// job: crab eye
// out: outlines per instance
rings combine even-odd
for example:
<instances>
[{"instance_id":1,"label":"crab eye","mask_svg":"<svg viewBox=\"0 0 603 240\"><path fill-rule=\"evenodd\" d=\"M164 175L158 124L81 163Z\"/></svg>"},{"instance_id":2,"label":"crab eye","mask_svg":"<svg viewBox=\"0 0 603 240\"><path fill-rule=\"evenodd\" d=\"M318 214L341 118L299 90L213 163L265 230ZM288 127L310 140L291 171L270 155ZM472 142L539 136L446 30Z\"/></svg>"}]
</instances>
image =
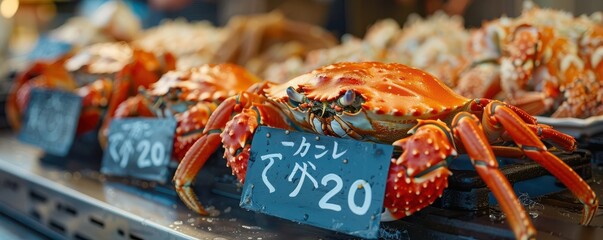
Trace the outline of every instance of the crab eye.
<instances>
[{"instance_id":1,"label":"crab eye","mask_svg":"<svg viewBox=\"0 0 603 240\"><path fill-rule=\"evenodd\" d=\"M352 90L347 90L343 96L339 99L339 103L343 106L351 106L354 102L356 96L354 91Z\"/></svg>"},{"instance_id":2,"label":"crab eye","mask_svg":"<svg viewBox=\"0 0 603 240\"><path fill-rule=\"evenodd\" d=\"M295 90L293 87L288 87L286 91L290 101L292 104L297 105L301 103L304 99L306 97L302 94L296 91Z\"/></svg>"}]
</instances>

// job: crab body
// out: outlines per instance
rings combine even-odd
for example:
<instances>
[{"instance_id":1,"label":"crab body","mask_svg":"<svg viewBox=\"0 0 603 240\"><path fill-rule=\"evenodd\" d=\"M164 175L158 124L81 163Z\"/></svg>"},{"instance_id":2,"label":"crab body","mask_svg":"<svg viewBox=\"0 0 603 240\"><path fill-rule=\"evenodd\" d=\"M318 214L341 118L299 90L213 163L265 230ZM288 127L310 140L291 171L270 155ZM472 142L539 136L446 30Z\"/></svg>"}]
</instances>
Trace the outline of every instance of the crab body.
<instances>
[{"instance_id":1,"label":"crab body","mask_svg":"<svg viewBox=\"0 0 603 240\"><path fill-rule=\"evenodd\" d=\"M598 200L588 185L564 163L548 151L543 141L568 151L576 149L574 139L547 126L537 124L535 118L518 108L501 102L484 99L468 99L456 94L444 84L425 72L399 64L386 64L374 62L359 63L341 63L323 67L279 85L268 83L258 84L248 90L223 101L211 115L201 137L191 147L180 164L174 178L176 189L181 199L192 209L200 213L206 213L190 187L192 181L211 153L220 146L224 147L227 164L241 181L245 179L247 163L250 155L250 143L256 128L261 125L291 130L299 130L340 137L391 144L402 151L401 156L392 156L386 188L384 205L392 218L400 218L411 214L433 203L448 185L447 179L451 174L446 164L460 152L468 153L476 170L498 200L518 238L528 238L534 236L535 231L508 182L499 170L495 155L523 154L541 164L564 183L586 205L582 224L588 223L596 211ZM516 147L502 147L500 143L514 143Z\"/></svg>"},{"instance_id":2,"label":"crab body","mask_svg":"<svg viewBox=\"0 0 603 240\"><path fill-rule=\"evenodd\" d=\"M417 124L418 120L438 119L453 120L448 117L470 101L454 93L431 75L417 69L404 66L386 65L385 69L375 68L368 68L359 71L357 63L318 70L311 75L303 75L285 84L271 86L266 91L266 97L281 110L296 125L306 130L319 134L352 138L359 140L387 143L389 144L408 135L408 131ZM443 98L426 99L422 96L433 94ZM289 96L296 98L302 101L297 101ZM368 66L374 63L364 63Z\"/></svg>"},{"instance_id":3,"label":"crab body","mask_svg":"<svg viewBox=\"0 0 603 240\"><path fill-rule=\"evenodd\" d=\"M122 118L138 116L143 117L175 117L177 124L174 145L174 159L181 160L190 147L200 136L211 114L220 102L234 94L245 90L254 83L258 82L257 78L246 71L242 68L232 64L220 64L218 65L204 65L184 71L171 71L165 74L147 90L141 90L141 94L128 99L117 107L114 118Z\"/></svg>"}]
</instances>

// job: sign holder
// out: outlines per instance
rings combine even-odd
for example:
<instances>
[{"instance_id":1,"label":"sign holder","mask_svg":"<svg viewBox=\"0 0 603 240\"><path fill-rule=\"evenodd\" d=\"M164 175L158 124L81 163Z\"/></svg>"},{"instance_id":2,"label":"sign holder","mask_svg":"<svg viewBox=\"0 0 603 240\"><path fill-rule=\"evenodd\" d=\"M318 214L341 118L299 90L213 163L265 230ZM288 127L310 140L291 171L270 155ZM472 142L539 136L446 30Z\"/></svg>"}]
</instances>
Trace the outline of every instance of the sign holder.
<instances>
[{"instance_id":1,"label":"sign holder","mask_svg":"<svg viewBox=\"0 0 603 240\"><path fill-rule=\"evenodd\" d=\"M28 106L25 113L23 124L18 137L20 141L40 147L47 153L63 157L67 155L73 143L75 136L82 105L82 97L69 92L47 89L42 89L34 88L31 92Z\"/></svg>"},{"instance_id":2,"label":"sign holder","mask_svg":"<svg viewBox=\"0 0 603 240\"><path fill-rule=\"evenodd\" d=\"M379 227L383 204L386 182L393 146L325 136L265 127L258 127L252 142L251 154L240 204L243 208L283 218L364 238L378 238Z\"/></svg>"},{"instance_id":3,"label":"sign holder","mask_svg":"<svg viewBox=\"0 0 603 240\"><path fill-rule=\"evenodd\" d=\"M129 177L144 180L155 181L161 183L169 182L170 173L169 166L171 159L176 123L175 119L171 118L127 118L123 119L114 119L109 128L108 143L103 158L101 172L111 176Z\"/></svg>"}]
</instances>

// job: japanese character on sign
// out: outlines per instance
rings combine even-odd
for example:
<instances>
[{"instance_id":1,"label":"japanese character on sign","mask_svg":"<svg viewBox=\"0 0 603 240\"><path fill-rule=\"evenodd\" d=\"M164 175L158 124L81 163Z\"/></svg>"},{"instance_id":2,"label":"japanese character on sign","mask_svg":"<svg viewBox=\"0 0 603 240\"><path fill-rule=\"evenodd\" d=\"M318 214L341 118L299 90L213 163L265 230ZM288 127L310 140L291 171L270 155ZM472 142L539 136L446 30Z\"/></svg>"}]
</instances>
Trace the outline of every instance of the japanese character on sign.
<instances>
[{"instance_id":1,"label":"japanese character on sign","mask_svg":"<svg viewBox=\"0 0 603 240\"><path fill-rule=\"evenodd\" d=\"M298 184L294 190L289 195L289 197L296 197L298 194L303 184L306 177L308 177L310 181L312 181L314 188L318 188L318 184L314 177L313 177L308 173L307 169L307 165L309 164L313 170L316 170L316 166L310 162L308 160L308 164L304 162L302 167L296 162L294 168L289 176L288 181L292 183L293 179L299 169L301 173L301 175Z\"/></svg>"},{"instance_id":2,"label":"japanese character on sign","mask_svg":"<svg viewBox=\"0 0 603 240\"><path fill-rule=\"evenodd\" d=\"M268 159L270 160L269 164L263 169L262 174L262 179L264 183L268 188L270 193L273 193L275 190L274 186L269 182L266 174L267 172L274 163L274 158L278 158L280 161L282 158L282 154L278 153L274 153L276 154L269 154L261 156L261 159L262 161Z\"/></svg>"},{"instance_id":3,"label":"japanese character on sign","mask_svg":"<svg viewBox=\"0 0 603 240\"><path fill-rule=\"evenodd\" d=\"M300 155L301 157L305 157L305 156L308 152L311 146L311 144L307 142L305 137L302 137L302 141L296 152L292 155L295 156ZM313 154L315 159L319 159L321 158L327 154L329 150L327 150L325 145L318 145L314 145L315 150L316 149L323 151L317 154ZM331 156L333 160L337 159L344 155L347 151L347 149L341 152L338 152L338 143L334 142L333 150ZM281 145L287 147L295 147L295 142L287 141L283 141L282 140Z\"/></svg>"}]
</instances>

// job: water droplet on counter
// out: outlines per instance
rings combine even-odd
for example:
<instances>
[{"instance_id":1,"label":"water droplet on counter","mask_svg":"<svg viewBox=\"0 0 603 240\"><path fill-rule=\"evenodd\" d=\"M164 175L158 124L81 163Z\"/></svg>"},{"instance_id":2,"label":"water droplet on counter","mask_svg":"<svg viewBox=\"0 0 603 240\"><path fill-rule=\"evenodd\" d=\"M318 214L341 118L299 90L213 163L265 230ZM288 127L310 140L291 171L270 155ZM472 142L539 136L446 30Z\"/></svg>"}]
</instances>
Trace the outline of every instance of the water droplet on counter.
<instances>
[{"instance_id":1,"label":"water droplet on counter","mask_svg":"<svg viewBox=\"0 0 603 240\"><path fill-rule=\"evenodd\" d=\"M224 209L224 213L228 213L231 212L232 208L230 207L226 207L228 208Z\"/></svg>"},{"instance_id":2,"label":"water droplet on counter","mask_svg":"<svg viewBox=\"0 0 603 240\"><path fill-rule=\"evenodd\" d=\"M536 218L540 215L536 212L529 212L530 216L535 219Z\"/></svg>"},{"instance_id":3,"label":"water droplet on counter","mask_svg":"<svg viewBox=\"0 0 603 240\"><path fill-rule=\"evenodd\" d=\"M181 221L174 221L174 225L181 225L184 223Z\"/></svg>"},{"instance_id":4,"label":"water droplet on counter","mask_svg":"<svg viewBox=\"0 0 603 240\"><path fill-rule=\"evenodd\" d=\"M242 225L243 228L251 230L261 230L262 228L258 226L254 226Z\"/></svg>"},{"instance_id":5,"label":"water droplet on counter","mask_svg":"<svg viewBox=\"0 0 603 240\"><path fill-rule=\"evenodd\" d=\"M216 209L214 206L210 206L206 208L207 213L208 211L209 216L214 217L216 217L220 215L220 210Z\"/></svg>"},{"instance_id":6,"label":"water droplet on counter","mask_svg":"<svg viewBox=\"0 0 603 240\"><path fill-rule=\"evenodd\" d=\"M505 219L507 217L504 214L500 213L492 213L488 215L490 216L489 217L491 221L501 221Z\"/></svg>"},{"instance_id":7,"label":"water droplet on counter","mask_svg":"<svg viewBox=\"0 0 603 240\"><path fill-rule=\"evenodd\" d=\"M195 218L189 218L187 221L188 223L192 223L195 222Z\"/></svg>"}]
</instances>

